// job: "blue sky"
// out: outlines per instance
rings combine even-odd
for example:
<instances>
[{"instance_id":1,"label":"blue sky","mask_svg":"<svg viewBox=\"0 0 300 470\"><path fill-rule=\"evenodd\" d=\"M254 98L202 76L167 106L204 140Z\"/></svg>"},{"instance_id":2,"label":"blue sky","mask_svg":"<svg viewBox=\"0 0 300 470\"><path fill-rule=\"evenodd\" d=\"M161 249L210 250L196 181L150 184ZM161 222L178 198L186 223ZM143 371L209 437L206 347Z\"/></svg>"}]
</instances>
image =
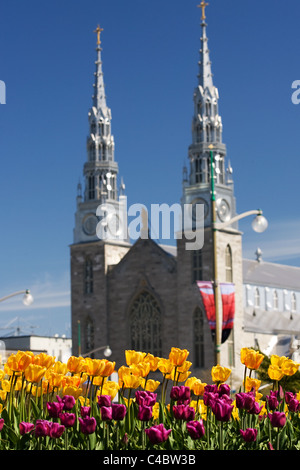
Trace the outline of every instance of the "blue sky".
<instances>
[{"instance_id":1,"label":"blue sky","mask_svg":"<svg viewBox=\"0 0 300 470\"><path fill-rule=\"evenodd\" d=\"M0 335L13 330L5 329L10 321L25 333L70 335L70 311L69 246L72 242L77 184L82 175L88 126L87 114L91 103L96 37L93 32L99 22L102 28L102 55L107 102L112 111L112 129L116 144L115 157L119 164L119 173L125 180L128 204L175 203L180 201L183 164L187 162L187 149L191 142L192 99L197 80L200 39L200 11L195 0L109 0L68 0L47 2L43 0L15 0L2 4L0 23L0 79L6 83L6 105L0 105L0 152L1 158L0 191L1 240L0 247L0 297L27 287L31 290L36 302L29 308L23 308L19 297L1 304ZM233 168L238 213L261 207L270 224L266 233L258 235L253 232L249 218L240 223L245 257L252 258L257 247L262 248L264 260L300 266L299 156L300 106L292 103L292 81L300 79L300 40L299 25L300 5L297 0L290 0L283 6L280 0L263 0L256 4L249 0L210 0L207 10L208 34L214 80L220 95L219 108L223 121L223 139Z\"/></svg>"}]
</instances>

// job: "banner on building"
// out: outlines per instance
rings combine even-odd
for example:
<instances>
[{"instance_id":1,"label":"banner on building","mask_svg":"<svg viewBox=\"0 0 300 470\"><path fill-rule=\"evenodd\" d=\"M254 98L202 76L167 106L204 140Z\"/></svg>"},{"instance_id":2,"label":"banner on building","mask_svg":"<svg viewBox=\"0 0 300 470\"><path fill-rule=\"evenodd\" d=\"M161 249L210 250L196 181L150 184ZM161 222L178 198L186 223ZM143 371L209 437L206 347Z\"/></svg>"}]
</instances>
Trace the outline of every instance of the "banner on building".
<instances>
[{"instance_id":1,"label":"banner on building","mask_svg":"<svg viewBox=\"0 0 300 470\"><path fill-rule=\"evenodd\" d=\"M225 342L229 335L234 323L235 305L235 288L234 284L230 283L220 283L220 287L222 303L222 343ZM212 282L201 281L197 281L197 283L202 299L204 307L210 328L214 336L216 326L216 311L215 306L214 291Z\"/></svg>"}]
</instances>

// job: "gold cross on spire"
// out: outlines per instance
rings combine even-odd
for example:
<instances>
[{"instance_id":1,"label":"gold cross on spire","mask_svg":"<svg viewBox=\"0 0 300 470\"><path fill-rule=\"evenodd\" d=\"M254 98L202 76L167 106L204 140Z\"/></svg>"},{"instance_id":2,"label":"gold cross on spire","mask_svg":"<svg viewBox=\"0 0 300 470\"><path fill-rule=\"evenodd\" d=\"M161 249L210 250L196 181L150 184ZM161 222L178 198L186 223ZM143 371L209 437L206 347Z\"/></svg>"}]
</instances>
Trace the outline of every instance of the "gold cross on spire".
<instances>
[{"instance_id":1,"label":"gold cross on spire","mask_svg":"<svg viewBox=\"0 0 300 470\"><path fill-rule=\"evenodd\" d=\"M200 4L197 6L202 9L202 20L205 20L206 18L205 14L205 10L206 6L210 5L207 3L203 0L202 0Z\"/></svg>"},{"instance_id":2,"label":"gold cross on spire","mask_svg":"<svg viewBox=\"0 0 300 470\"><path fill-rule=\"evenodd\" d=\"M103 30L104 29L100 28L99 24L94 32L97 33L97 45L100 45L101 44L100 35Z\"/></svg>"}]
</instances>

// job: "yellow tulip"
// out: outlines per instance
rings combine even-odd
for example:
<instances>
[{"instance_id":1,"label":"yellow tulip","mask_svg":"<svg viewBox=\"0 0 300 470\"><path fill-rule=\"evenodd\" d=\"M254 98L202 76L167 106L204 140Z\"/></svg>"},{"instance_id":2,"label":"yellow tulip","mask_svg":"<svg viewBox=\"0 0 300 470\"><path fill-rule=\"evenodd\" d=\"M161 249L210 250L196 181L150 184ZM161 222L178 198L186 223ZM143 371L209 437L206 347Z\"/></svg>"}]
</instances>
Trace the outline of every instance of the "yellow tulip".
<instances>
[{"instance_id":1,"label":"yellow tulip","mask_svg":"<svg viewBox=\"0 0 300 470\"><path fill-rule=\"evenodd\" d=\"M224 383L229 377L231 373L231 369L218 365L213 367L212 368L211 373L213 382L218 383Z\"/></svg>"},{"instance_id":2,"label":"yellow tulip","mask_svg":"<svg viewBox=\"0 0 300 470\"><path fill-rule=\"evenodd\" d=\"M160 383L159 381L156 381L152 379L149 379L144 381L142 386L144 389L145 390L151 392L155 392L155 390L159 387Z\"/></svg>"},{"instance_id":3,"label":"yellow tulip","mask_svg":"<svg viewBox=\"0 0 300 470\"><path fill-rule=\"evenodd\" d=\"M271 365L276 366L281 368L283 363L288 359L288 358L284 356L272 355L270 358Z\"/></svg>"},{"instance_id":4,"label":"yellow tulip","mask_svg":"<svg viewBox=\"0 0 300 470\"><path fill-rule=\"evenodd\" d=\"M299 366L299 364L295 362L291 359L286 359L282 364L281 368L283 373L287 376L291 376L295 374L298 370Z\"/></svg>"},{"instance_id":5,"label":"yellow tulip","mask_svg":"<svg viewBox=\"0 0 300 470\"><path fill-rule=\"evenodd\" d=\"M0 399L3 401L5 401L7 396L7 392L3 390L0 390Z\"/></svg>"},{"instance_id":6,"label":"yellow tulip","mask_svg":"<svg viewBox=\"0 0 300 470\"><path fill-rule=\"evenodd\" d=\"M55 373L60 374L66 374L68 370L67 366L68 365L59 361L56 361L53 365L52 369Z\"/></svg>"},{"instance_id":7,"label":"yellow tulip","mask_svg":"<svg viewBox=\"0 0 300 470\"><path fill-rule=\"evenodd\" d=\"M72 376L65 376L63 377L62 386L63 388L67 386L72 386L77 388L81 385L82 381L80 376L76 375Z\"/></svg>"},{"instance_id":8,"label":"yellow tulip","mask_svg":"<svg viewBox=\"0 0 300 470\"><path fill-rule=\"evenodd\" d=\"M159 403L157 402L153 405L152 410L152 415L155 421L156 420L159 418Z\"/></svg>"},{"instance_id":9,"label":"yellow tulip","mask_svg":"<svg viewBox=\"0 0 300 470\"><path fill-rule=\"evenodd\" d=\"M185 386L189 387L191 390L193 385L197 380L200 380L196 377L189 377L186 381Z\"/></svg>"},{"instance_id":10,"label":"yellow tulip","mask_svg":"<svg viewBox=\"0 0 300 470\"><path fill-rule=\"evenodd\" d=\"M154 372L156 371L158 366L158 362L160 361L160 358L153 355L149 353L144 357L143 362L146 362L150 364L150 369L153 373Z\"/></svg>"},{"instance_id":11,"label":"yellow tulip","mask_svg":"<svg viewBox=\"0 0 300 470\"><path fill-rule=\"evenodd\" d=\"M79 374L86 371L86 362L84 358L82 357L71 356L68 360L67 363L67 370L73 374Z\"/></svg>"},{"instance_id":12,"label":"yellow tulip","mask_svg":"<svg viewBox=\"0 0 300 470\"><path fill-rule=\"evenodd\" d=\"M176 369L177 371L182 373L183 372L187 372L191 366L192 364L192 362L188 361L184 361L182 365L177 367Z\"/></svg>"},{"instance_id":13,"label":"yellow tulip","mask_svg":"<svg viewBox=\"0 0 300 470\"><path fill-rule=\"evenodd\" d=\"M78 397L82 395L82 388L79 388L74 386L68 385L63 390L63 395L70 395L74 397L75 399L80 398Z\"/></svg>"},{"instance_id":14,"label":"yellow tulip","mask_svg":"<svg viewBox=\"0 0 300 470\"><path fill-rule=\"evenodd\" d=\"M56 372L52 372L48 374L47 377L49 384L52 388L56 388L58 389L62 386L64 378L65 377L64 374L54 373Z\"/></svg>"},{"instance_id":15,"label":"yellow tulip","mask_svg":"<svg viewBox=\"0 0 300 470\"><path fill-rule=\"evenodd\" d=\"M161 358L158 363L158 369L163 375L170 374L175 367L174 365L169 359Z\"/></svg>"},{"instance_id":16,"label":"yellow tulip","mask_svg":"<svg viewBox=\"0 0 300 470\"><path fill-rule=\"evenodd\" d=\"M278 381L280 381L284 375L283 371L282 370L279 366L271 364L268 369L268 374L271 380Z\"/></svg>"},{"instance_id":17,"label":"yellow tulip","mask_svg":"<svg viewBox=\"0 0 300 470\"><path fill-rule=\"evenodd\" d=\"M261 381L257 379L253 378L251 378L247 376L244 384L245 386L245 391L248 392L249 392L254 388L256 392L258 390L261 384Z\"/></svg>"},{"instance_id":18,"label":"yellow tulip","mask_svg":"<svg viewBox=\"0 0 300 470\"><path fill-rule=\"evenodd\" d=\"M47 369L48 368L35 364L30 364L25 370L25 379L29 382L34 383L38 383L43 377Z\"/></svg>"},{"instance_id":19,"label":"yellow tulip","mask_svg":"<svg viewBox=\"0 0 300 470\"><path fill-rule=\"evenodd\" d=\"M125 350L125 354L126 364L129 366L133 364L137 364L143 360L147 353L133 350Z\"/></svg>"},{"instance_id":20,"label":"yellow tulip","mask_svg":"<svg viewBox=\"0 0 300 470\"><path fill-rule=\"evenodd\" d=\"M202 383L200 379L197 379L192 385L191 389L193 393L197 396L203 396L205 387L207 385L206 383Z\"/></svg>"},{"instance_id":21,"label":"yellow tulip","mask_svg":"<svg viewBox=\"0 0 300 470\"><path fill-rule=\"evenodd\" d=\"M45 353L39 353L33 357L33 364L38 365L47 369L51 367L55 362L55 357L52 356Z\"/></svg>"},{"instance_id":22,"label":"yellow tulip","mask_svg":"<svg viewBox=\"0 0 300 470\"><path fill-rule=\"evenodd\" d=\"M147 377L150 372L150 363L142 362L143 363L135 364L131 365L130 368L131 369L133 374L140 377L144 377L143 378Z\"/></svg>"},{"instance_id":23,"label":"yellow tulip","mask_svg":"<svg viewBox=\"0 0 300 470\"><path fill-rule=\"evenodd\" d=\"M102 390L102 394L105 395L110 395L112 399L113 400L117 394L119 389L119 386L117 382L111 381L106 381L103 386Z\"/></svg>"},{"instance_id":24,"label":"yellow tulip","mask_svg":"<svg viewBox=\"0 0 300 470\"><path fill-rule=\"evenodd\" d=\"M7 365L11 371L18 372L24 372L24 371L32 362L32 354L27 353L25 352L19 351L15 354L12 354L8 357L7 361Z\"/></svg>"},{"instance_id":25,"label":"yellow tulip","mask_svg":"<svg viewBox=\"0 0 300 470\"><path fill-rule=\"evenodd\" d=\"M261 364L264 358L264 355L260 353L256 350L249 348L242 348L241 351L241 362L248 368L252 370L257 370Z\"/></svg>"},{"instance_id":26,"label":"yellow tulip","mask_svg":"<svg viewBox=\"0 0 300 470\"><path fill-rule=\"evenodd\" d=\"M6 392L10 392L11 388L11 381L6 379L4 380L2 380L2 390Z\"/></svg>"},{"instance_id":27,"label":"yellow tulip","mask_svg":"<svg viewBox=\"0 0 300 470\"><path fill-rule=\"evenodd\" d=\"M123 379L123 384L124 388L126 388L135 389L139 387L141 383L141 378L132 374L124 374Z\"/></svg>"},{"instance_id":28,"label":"yellow tulip","mask_svg":"<svg viewBox=\"0 0 300 470\"><path fill-rule=\"evenodd\" d=\"M189 355L189 351L188 351L185 349L181 349L173 347L172 346L171 351L169 354L169 359L172 364L176 366L181 366Z\"/></svg>"},{"instance_id":29,"label":"yellow tulip","mask_svg":"<svg viewBox=\"0 0 300 470\"><path fill-rule=\"evenodd\" d=\"M86 361L86 373L92 377L99 376L106 377L110 375L114 372L115 368L115 362L111 362L105 359L95 359L87 358Z\"/></svg>"}]
</instances>

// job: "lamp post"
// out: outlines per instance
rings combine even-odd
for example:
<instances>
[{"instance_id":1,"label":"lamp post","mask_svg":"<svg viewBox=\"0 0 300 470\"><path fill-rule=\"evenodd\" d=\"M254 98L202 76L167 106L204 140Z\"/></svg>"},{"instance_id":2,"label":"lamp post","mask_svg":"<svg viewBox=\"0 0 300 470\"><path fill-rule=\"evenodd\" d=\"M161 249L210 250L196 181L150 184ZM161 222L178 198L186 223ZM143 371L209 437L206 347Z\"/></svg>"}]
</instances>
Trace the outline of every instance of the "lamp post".
<instances>
[{"instance_id":1,"label":"lamp post","mask_svg":"<svg viewBox=\"0 0 300 470\"><path fill-rule=\"evenodd\" d=\"M109 346L108 345L99 347L90 351L89 352L82 355L81 352L81 324L79 319L78 322L78 356L84 357L88 356L88 355L101 350L104 350L104 356L106 357L110 357L112 353L112 352Z\"/></svg>"},{"instance_id":2,"label":"lamp post","mask_svg":"<svg viewBox=\"0 0 300 470\"><path fill-rule=\"evenodd\" d=\"M0 302L4 301L12 297L19 295L24 294L23 299L23 304L27 306L30 306L33 302L33 298L30 292L30 290L26 289L27 290L18 291L10 294L1 298L0 297Z\"/></svg>"},{"instance_id":3,"label":"lamp post","mask_svg":"<svg viewBox=\"0 0 300 470\"><path fill-rule=\"evenodd\" d=\"M213 283L216 321L215 332L215 365L220 364L220 360L222 325L220 316L219 299L220 294L219 293L218 268L217 263L217 231L223 229L241 219L250 215L256 215L252 223L253 230L259 233L265 231L268 225L266 218L262 215L262 211L260 209L256 210L251 210L238 215L227 221L222 223L216 223L216 203L214 173L213 145L210 145L210 163L211 185L211 200L213 243Z\"/></svg>"}]
</instances>

